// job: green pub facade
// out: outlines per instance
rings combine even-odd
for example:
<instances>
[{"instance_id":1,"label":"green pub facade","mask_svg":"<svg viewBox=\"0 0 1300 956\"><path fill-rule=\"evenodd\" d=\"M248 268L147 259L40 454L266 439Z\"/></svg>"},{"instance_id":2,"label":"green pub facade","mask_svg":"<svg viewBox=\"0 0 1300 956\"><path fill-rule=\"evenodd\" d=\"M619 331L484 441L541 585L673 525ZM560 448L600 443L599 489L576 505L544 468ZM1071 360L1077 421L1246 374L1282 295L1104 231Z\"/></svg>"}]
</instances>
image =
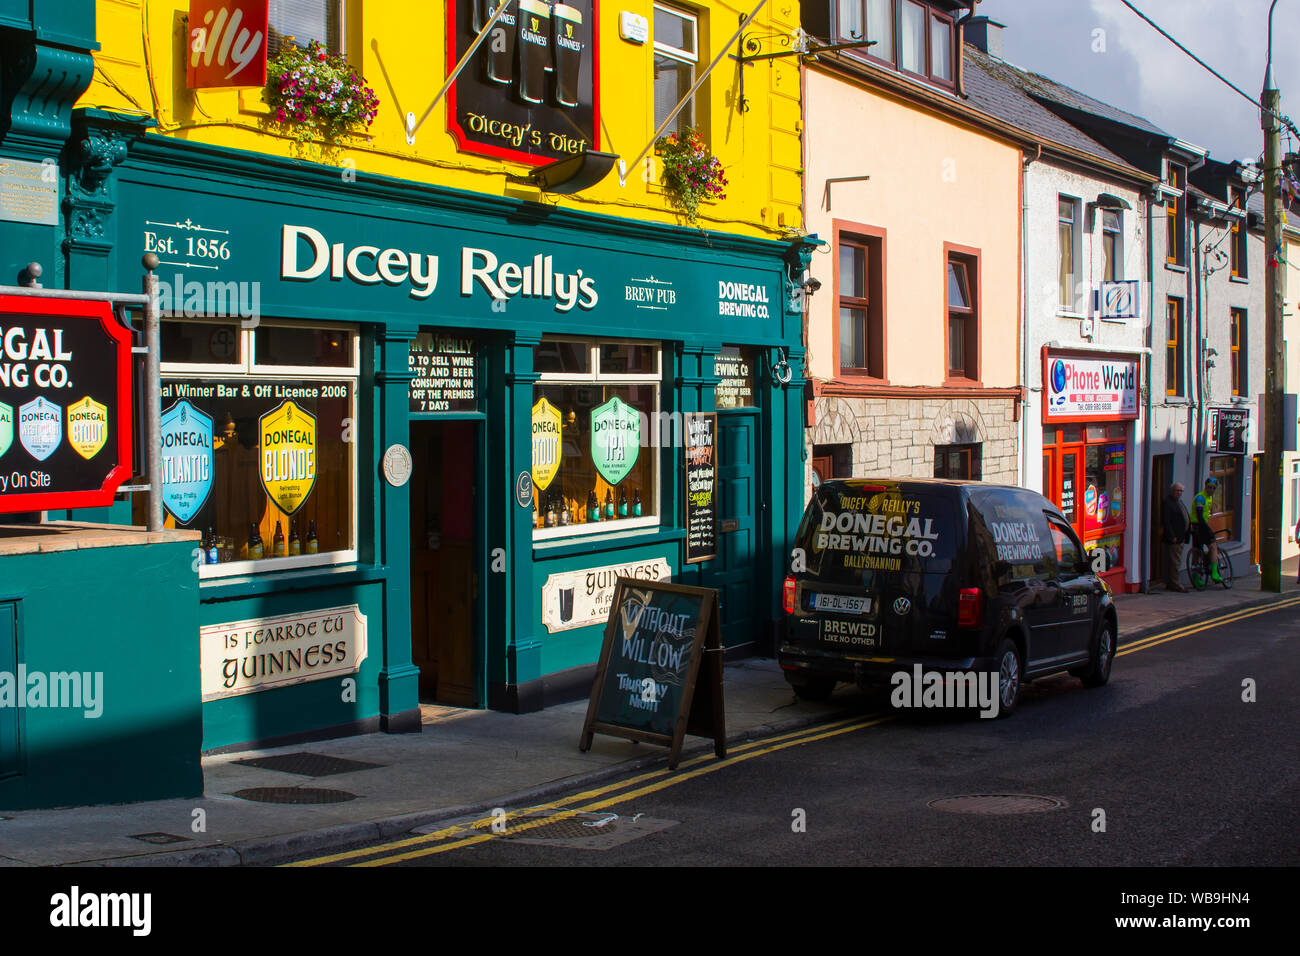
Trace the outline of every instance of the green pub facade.
<instances>
[{"instance_id":1,"label":"green pub facade","mask_svg":"<svg viewBox=\"0 0 1300 956\"><path fill-rule=\"evenodd\" d=\"M788 540L802 510L802 316L797 295L810 247L658 226L260 156L157 137L128 117L87 110L73 119L93 181L72 199L96 226L68 237L67 286L138 291L143 253L154 253L161 305L164 498L169 526L203 533L197 630L173 635L200 643L204 750L326 732L419 731L421 700L522 712L587 694L618 575L718 588L724 645L738 655L766 646L778 617ZM692 480L687 481L690 414L716 413L705 433L713 449L693 447Z\"/></svg>"}]
</instances>

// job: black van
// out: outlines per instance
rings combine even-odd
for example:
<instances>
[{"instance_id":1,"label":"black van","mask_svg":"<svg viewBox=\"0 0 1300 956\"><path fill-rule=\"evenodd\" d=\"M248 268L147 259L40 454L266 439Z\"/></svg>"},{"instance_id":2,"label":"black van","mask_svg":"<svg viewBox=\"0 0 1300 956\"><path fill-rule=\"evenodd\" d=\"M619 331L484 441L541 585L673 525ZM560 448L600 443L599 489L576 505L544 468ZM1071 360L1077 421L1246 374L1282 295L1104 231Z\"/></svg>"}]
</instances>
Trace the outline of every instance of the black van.
<instances>
[{"instance_id":1,"label":"black van","mask_svg":"<svg viewBox=\"0 0 1300 956\"><path fill-rule=\"evenodd\" d=\"M1080 541L1058 508L1036 492L1020 488L965 481L844 479L824 481L815 491L797 531L791 575L784 580L785 633L777 656L788 681L803 699L825 699L840 680L866 686L889 681L898 671L997 673L999 717L1013 711L1023 681L1066 669L1092 687L1107 682L1116 646L1117 616L1108 588L1092 569Z\"/></svg>"}]
</instances>

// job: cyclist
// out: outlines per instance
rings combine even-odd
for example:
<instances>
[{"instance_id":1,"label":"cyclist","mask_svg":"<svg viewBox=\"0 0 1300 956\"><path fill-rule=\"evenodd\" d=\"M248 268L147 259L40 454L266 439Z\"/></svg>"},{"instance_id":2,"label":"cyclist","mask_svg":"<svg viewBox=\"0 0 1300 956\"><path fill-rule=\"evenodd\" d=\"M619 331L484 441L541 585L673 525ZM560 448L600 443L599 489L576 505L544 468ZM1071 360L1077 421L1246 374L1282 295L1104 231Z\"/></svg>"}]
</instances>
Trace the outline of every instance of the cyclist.
<instances>
[{"instance_id":1,"label":"cyclist","mask_svg":"<svg viewBox=\"0 0 1300 956\"><path fill-rule=\"evenodd\" d=\"M1217 583L1223 583L1219 572L1217 540L1209 524L1211 502L1219 481L1211 476L1206 479L1203 490L1196 495L1194 499L1191 520L1191 528L1194 547L1202 548L1209 547L1209 560L1211 579Z\"/></svg>"}]
</instances>

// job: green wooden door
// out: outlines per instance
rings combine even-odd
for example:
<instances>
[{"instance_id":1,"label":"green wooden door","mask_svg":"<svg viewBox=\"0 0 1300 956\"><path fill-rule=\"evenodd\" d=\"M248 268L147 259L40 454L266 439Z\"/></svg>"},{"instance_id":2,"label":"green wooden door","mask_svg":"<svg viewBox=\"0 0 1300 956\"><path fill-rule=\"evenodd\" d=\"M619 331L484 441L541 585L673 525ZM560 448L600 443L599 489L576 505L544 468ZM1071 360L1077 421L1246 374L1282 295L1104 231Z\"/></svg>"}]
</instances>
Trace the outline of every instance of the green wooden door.
<instances>
[{"instance_id":1,"label":"green wooden door","mask_svg":"<svg viewBox=\"0 0 1300 956\"><path fill-rule=\"evenodd\" d=\"M18 641L17 602L0 602L0 673L11 675L16 693L22 693L24 689L17 686ZM20 772L19 733L19 718L22 711L16 706L0 706L0 777Z\"/></svg>"},{"instance_id":2,"label":"green wooden door","mask_svg":"<svg viewBox=\"0 0 1300 956\"><path fill-rule=\"evenodd\" d=\"M758 554L760 491L757 465L759 416L756 411L719 411L717 418L718 556L707 564L701 583L719 591L723 644L728 647L754 642L760 638L756 599L762 572Z\"/></svg>"}]
</instances>

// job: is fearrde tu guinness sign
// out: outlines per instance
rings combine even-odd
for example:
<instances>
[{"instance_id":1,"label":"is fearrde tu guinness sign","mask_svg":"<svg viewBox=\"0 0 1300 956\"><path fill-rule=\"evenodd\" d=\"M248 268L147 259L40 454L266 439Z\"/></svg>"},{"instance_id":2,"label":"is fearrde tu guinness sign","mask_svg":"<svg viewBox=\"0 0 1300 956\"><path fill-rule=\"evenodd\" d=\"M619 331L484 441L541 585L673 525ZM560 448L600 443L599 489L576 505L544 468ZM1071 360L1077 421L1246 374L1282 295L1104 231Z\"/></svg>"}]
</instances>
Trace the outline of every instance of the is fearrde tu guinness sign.
<instances>
[{"instance_id":1,"label":"is fearrde tu guinness sign","mask_svg":"<svg viewBox=\"0 0 1300 956\"><path fill-rule=\"evenodd\" d=\"M0 296L0 514L110 505L117 487L130 476L132 459L131 350L130 333L114 320L109 303L65 299Z\"/></svg>"},{"instance_id":2,"label":"is fearrde tu guinness sign","mask_svg":"<svg viewBox=\"0 0 1300 956\"><path fill-rule=\"evenodd\" d=\"M548 0L447 0L448 33L447 68L451 70L503 2L509 3L448 95L448 128L462 151L538 165L599 148L598 21L599 0L572 0L552 3Z\"/></svg>"}]
</instances>

